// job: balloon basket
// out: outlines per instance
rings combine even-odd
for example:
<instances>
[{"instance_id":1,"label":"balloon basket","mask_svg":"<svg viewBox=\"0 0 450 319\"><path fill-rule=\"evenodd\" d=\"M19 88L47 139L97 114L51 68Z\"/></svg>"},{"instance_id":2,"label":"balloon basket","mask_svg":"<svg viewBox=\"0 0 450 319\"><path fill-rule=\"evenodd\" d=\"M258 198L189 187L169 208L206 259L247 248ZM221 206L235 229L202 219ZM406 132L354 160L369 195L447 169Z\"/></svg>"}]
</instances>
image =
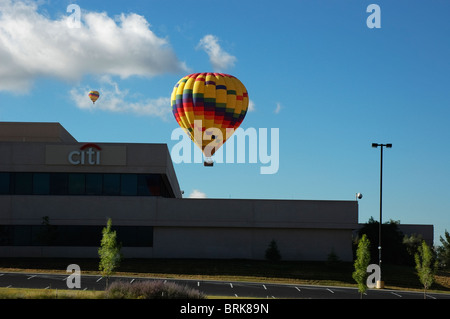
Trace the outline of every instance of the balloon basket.
<instances>
[{"instance_id":1,"label":"balloon basket","mask_svg":"<svg viewBox=\"0 0 450 319\"><path fill-rule=\"evenodd\" d=\"M214 163L214 162L210 157L206 157L208 158L205 158L204 162L204 166L207 167L212 167Z\"/></svg>"}]
</instances>

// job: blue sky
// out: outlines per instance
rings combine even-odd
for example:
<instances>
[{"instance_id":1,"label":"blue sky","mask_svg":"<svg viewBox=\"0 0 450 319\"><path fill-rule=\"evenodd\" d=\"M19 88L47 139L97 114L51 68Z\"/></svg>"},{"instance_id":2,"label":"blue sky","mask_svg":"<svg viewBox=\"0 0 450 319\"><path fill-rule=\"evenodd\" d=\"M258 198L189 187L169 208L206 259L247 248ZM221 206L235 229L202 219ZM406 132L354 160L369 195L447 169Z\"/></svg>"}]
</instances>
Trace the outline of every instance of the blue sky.
<instances>
[{"instance_id":1,"label":"blue sky","mask_svg":"<svg viewBox=\"0 0 450 319\"><path fill-rule=\"evenodd\" d=\"M340 200L354 200L356 191L364 195L359 202L359 222L366 222L371 216L379 220L379 176L380 150L371 148L372 142L393 144L393 148L384 151L383 197L383 220L399 220L403 224L434 224L436 245L446 229L450 231L450 88L450 24L448 20L450 1L309 0L285 1L158 1L20 1L0 0L0 121L20 121L59 122L79 141L108 142L167 143L170 151L179 141L171 139L171 133L179 127L171 113L169 99L173 87L180 78L190 73L219 71L237 76L247 88L252 107L242 125L243 129L256 128L279 128L279 170L274 174L260 174L261 163L223 163L207 169L202 164L188 163L174 164L181 188L187 197L196 195L211 198L250 198ZM381 28L368 28L366 20L372 14L365 9L372 3L380 5ZM80 7L80 28L73 27L74 11L66 12L71 3ZM86 95L90 89L98 89L102 95L94 107Z\"/></svg>"}]
</instances>

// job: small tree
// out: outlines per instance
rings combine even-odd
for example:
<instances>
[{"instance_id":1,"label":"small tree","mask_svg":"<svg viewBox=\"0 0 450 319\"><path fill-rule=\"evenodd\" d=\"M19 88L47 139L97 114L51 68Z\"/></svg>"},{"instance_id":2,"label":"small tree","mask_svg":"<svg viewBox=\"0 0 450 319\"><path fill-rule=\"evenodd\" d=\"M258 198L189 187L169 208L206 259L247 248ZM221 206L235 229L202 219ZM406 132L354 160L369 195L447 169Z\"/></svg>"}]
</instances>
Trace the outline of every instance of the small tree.
<instances>
[{"instance_id":1,"label":"small tree","mask_svg":"<svg viewBox=\"0 0 450 319\"><path fill-rule=\"evenodd\" d=\"M117 244L116 231L111 230L112 222L109 218L107 222L107 227L103 228L102 233L101 246L98 251L100 258L99 269L104 277L106 278L106 287L108 287L108 283L109 277L113 274L114 270L118 267L122 259L121 248L121 244Z\"/></svg>"},{"instance_id":2,"label":"small tree","mask_svg":"<svg viewBox=\"0 0 450 319\"><path fill-rule=\"evenodd\" d=\"M431 250L428 246L425 241L422 241L422 245L418 248L418 252L415 254L416 270L417 270L420 282L424 285L424 299L426 299L426 290L430 288L434 281L434 277L437 270L437 265L438 265L437 261L433 261L433 254Z\"/></svg>"},{"instance_id":3,"label":"small tree","mask_svg":"<svg viewBox=\"0 0 450 319\"><path fill-rule=\"evenodd\" d=\"M272 240L269 245L265 253L265 258L270 261L277 261L281 260L281 255L278 248L277 244L275 240Z\"/></svg>"},{"instance_id":4,"label":"small tree","mask_svg":"<svg viewBox=\"0 0 450 319\"><path fill-rule=\"evenodd\" d=\"M440 237L440 241L442 245L442 246L437 247L437 252L438 256L437 256L440 263L440 267L450 269L450 236L449 232L445 229L445 237L444 239L441 235Z\"/></svg>"},{"instance_id":5,"label":"small tree","mask_svg":"<svg viewBox=\"0 0 450 319\"><path fill-rule=\"evenodd\" d=\"M356 253L356 259L354 263L355 270L352 274L352 278L356 281L358 285L358 289L360 293L362 298L363 293L365 293L367 289L367 283L366 285L367 275L367 268L369 264L370 260L370 242L365 233L358 243L358 247Z\"/></svg>"},{"instance_id":6,"label":"small tree","mask_svg":"<svg viewBox=\"0 0 450 319\"><path fill-rule=\"evenodd\" d=\"M328 255L327 258L326 265L332 268L333 268L339 265L341 261L338 255L335 252L333 247L331 251Z\"/></svg>"}]
</instances>

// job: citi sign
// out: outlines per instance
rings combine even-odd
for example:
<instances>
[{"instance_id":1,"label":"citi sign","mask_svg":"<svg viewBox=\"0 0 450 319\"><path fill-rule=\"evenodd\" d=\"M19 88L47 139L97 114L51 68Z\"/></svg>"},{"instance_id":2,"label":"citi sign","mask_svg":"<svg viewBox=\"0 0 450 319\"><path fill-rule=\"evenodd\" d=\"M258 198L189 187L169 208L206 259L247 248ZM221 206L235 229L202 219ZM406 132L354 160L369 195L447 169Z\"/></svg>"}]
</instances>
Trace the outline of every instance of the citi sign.
<instances>
[{"instance_id":1,"label":"citi sign","mask_svg":"<svg viewBox=\"0 0 450 319\"><path fill-rule=\"evenodd\" d=\"M100 155L101 147L93 143L89 143L80 147L80 150L71 151L68 155L68 160L70 164L75 165L100 165Z\"/></svg>"}]
</instances>

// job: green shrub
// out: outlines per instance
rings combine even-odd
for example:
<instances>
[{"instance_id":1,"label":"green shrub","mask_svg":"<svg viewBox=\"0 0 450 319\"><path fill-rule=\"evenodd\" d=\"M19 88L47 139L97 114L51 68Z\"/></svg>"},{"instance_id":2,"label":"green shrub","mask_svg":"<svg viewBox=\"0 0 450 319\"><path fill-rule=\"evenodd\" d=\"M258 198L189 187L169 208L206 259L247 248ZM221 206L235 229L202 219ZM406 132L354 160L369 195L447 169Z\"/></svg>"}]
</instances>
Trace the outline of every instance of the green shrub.
<instances>
[{"instance_id":1,"label":"green shrub","mask_svg":"<svg viewBox=\"0 0 450 319\"><path fill-rule=\"evenodd\" d=\"M276 242L275 240L272 240L269 245L265 253L265 258L268 260L273 262L282 260L281 259L281 255Z\"/></svg>"},{"instance_id":2,"label":"green shrub","mask_svg":"<svg viewBox=\"0 0 450 319\"><path fill-rule=\"evenodd\" d=\"M161 281L154 281L147 280L131 283L120 281L116 281L111 284L105 292L105 298L110 299L203 299L205 298L204 294L194 289L192 289L186 286L182 286L174 283L165 283Z\"/></svg>"}]
</instances>

